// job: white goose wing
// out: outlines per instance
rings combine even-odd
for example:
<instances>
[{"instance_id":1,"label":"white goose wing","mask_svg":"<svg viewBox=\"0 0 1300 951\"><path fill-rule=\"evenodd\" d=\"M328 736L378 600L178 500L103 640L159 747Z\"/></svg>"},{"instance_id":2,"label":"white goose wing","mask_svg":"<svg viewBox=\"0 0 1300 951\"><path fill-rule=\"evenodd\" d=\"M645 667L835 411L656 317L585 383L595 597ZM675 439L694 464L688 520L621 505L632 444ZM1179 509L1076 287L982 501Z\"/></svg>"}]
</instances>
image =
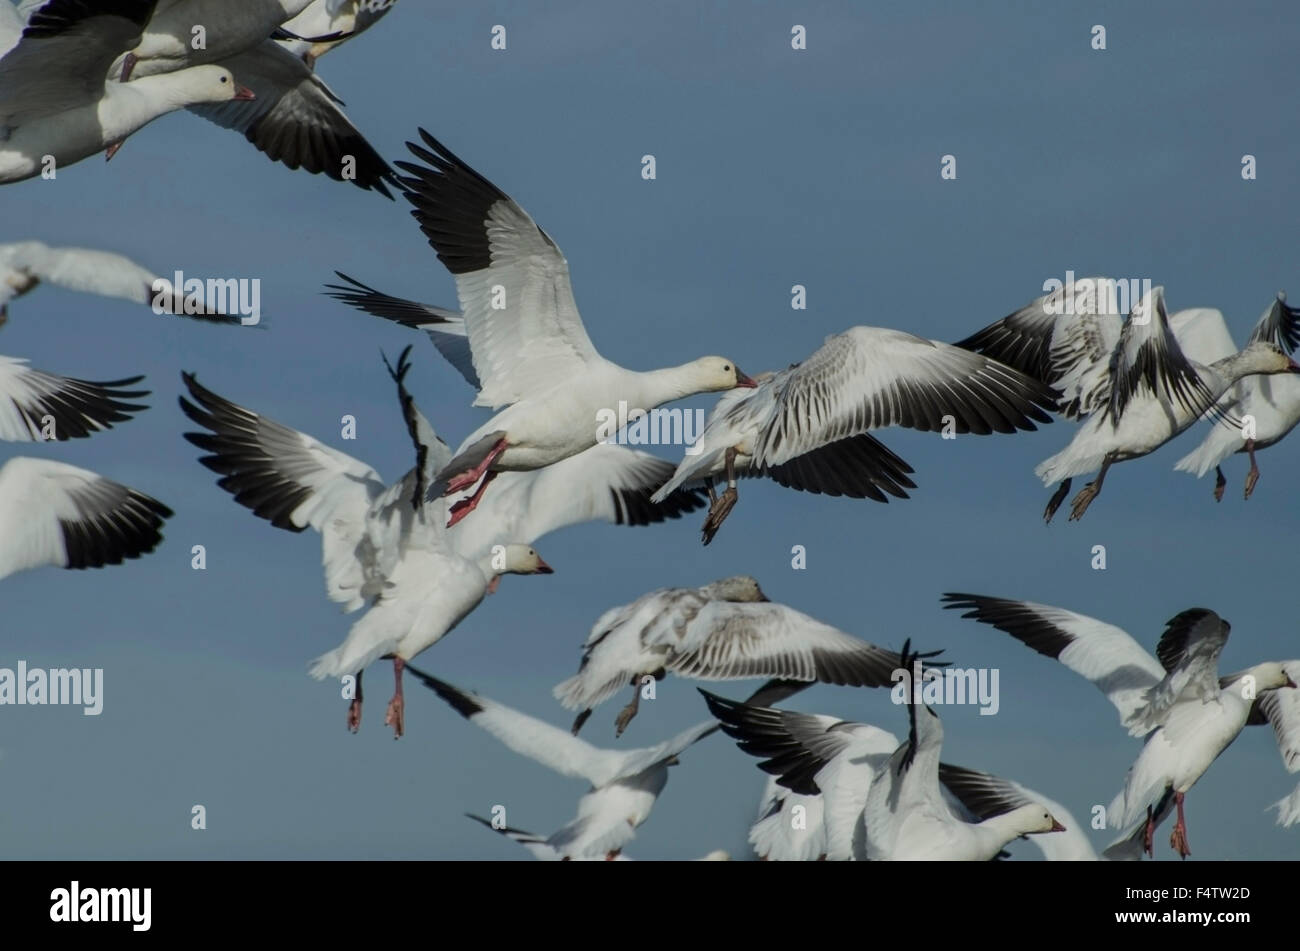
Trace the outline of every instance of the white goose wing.
<instances>
[{"instance_id":1,"label":"white goose wing","mask_svg":"<svg viewBox=\"0 0 1300 951\"><path fill-rule=\"evenodd\" d=\"M149 553L161 542L161 526L173 513L168 507L149 496L90 471L59 462L16 456L0 468L0 579L21 570L47 565L72 569L97 568Z\"/></svg>"},{"instance_id":2,"label":"white goose wing","mask_svg":"<svg viewBox=\"0 0 1300 951\"><path fill-rule=\"evenodd\" d=\"M1131 735L1144 735L1162 724L1174 703L1195 698L1204 702L1218 698L1220 687L1218 660L1229 634L1230 625L1214 612L1203 608L1194 608L1183 611L1168 621L1157 647L1157 656L1166 674L1162 681L1147 693L1144 704L1128 724Z\"/></svg>"},{"instance_id":3,"label":"white goose wing","mask_svg":"<svg viewBox=\"0 0 1300 951\"><path fill-rule=\"evenodd\" d=\"M357 37L376 23L392 9L398 0L315 0L296 16L283 24L278 39L282 46L298 57L310 53L315 60L350 39Z\"/></svg>"},{"instance_id":4,"label":"white goose wing","mask_svg":"<svg viewBox=\"0 0 1300 951\"><path fill-rule=\"evenodd\" d=\"M1124 326L1119 343L1112 356L1110 368L1111 387L1108 411L1113 419L1119 419L1129 402L1141 391L1149 392L1163 402L1180 405L1198 415L1214 405L1209 390L1193 364L1182 351L1170 326L1163 295L1163 287L1157 287L1134 307Z\"/></svg>"},{"instance_id":5,"label":"white goose wing","mask_svg":"<svg viewBox=\"0 0 1300 951\"><path fill-rule=\"evenodd\" d=\"M1048 861L1095 861L1099 858L1080 825L1064 806L1016 782L986 773L941 762L939 774L941 784L980 822L1027 805L1042 805L1066 828L1059 834L1031 836L1032 840L1041 850Z\"/></svg>"},{"instance_id":6,"label":"white goose wing","mask_svg":"<svg viewBox=\"0 0 1300 951\"><path fill-rule=\"evenodd\" d=\"M502 472L495 477L490 495L448 533L455 548L467 557L479 557L495 544L530 543L547 533L569 526L595 521L631 526L645 526L676 518L705 506L704 490L697 488L676 489L662 504L652 504L651 496L673 474L674 464L647 453L612 444L598 444L582 452L541 469L524 472Z\"/></svg>"},{"instance_id":7,"label":"white goose wing","mask_svg":"<svg viewBox=\"0 0 1300 951\"><path fill-rule=\"evenodd\" d=\"M1261 317L1253 331L1249 343L1264 342L1273 344L1290 354L1300 343L1300 309L1286 305L1286 293L1279 292L1275 299Z\"/></svg>"},{"instance_id":8,"label":"white goose wing","mask_svg":"<svg viewBox=\"0 0 1300 951\"><path fill-rule=\"evenodd\" d=\"M558 247L516 203L421 129L419 133L427 148L408 142L408 148L424 165L402 161L395 164L409 175L401 181L413 214L437 255L454 277L481 388L474 405L499 407L588 372L604 362L585 331L572 293L568 265Z\"/></svg>"},{"instance_id":9,"label":"white goose wing","mask_svg":"<svg viewBox=\"0 0 1300 951\"><path fill-rule=\"evenodd\" d=\"M466 692L416 669L409 665L405 668L446 701L465 718L495 736L509 748L542 764L563 775L585 779L597 788L637 774L677 754L718 727L714 721L701 723L653 747L625 750L600 749L559 728L484 697Z\"/></svg>"},{"instance_id":10,"label":"white goose wing","mask_svg":"<svg viewBox=\"0 0 1300 951\"><path fill-rule=\"evenodd\" d=\"M800 795L781 785L778 777L772 776L767 779L760 802L757 819L749 830L748 839L759 859L774 861L814 861L826 854L826 838L822 795Z\"/></svg>"},{"instance_id":11,"label":"white goose wing","mask_svg":"<svg viewBox=\"0 0 1300 951\"><path fill-rule=\"evenodd\" d=\"M341 110L342 101L301 61L270 39L246 51L220 61L255 94L256 99L188 106L191 111L223 127L243 133L247 140L271 159L293 169L303 168L314 174L321 173L337 181L345 181L393 198L385 183L396 180L393 171Z\"/></svg>"},{"instance_id":12,"label":"white goose wing","mask_svg":"<svg viewBox=\"0 0 1300 951\"><path fill-rule=\"evenodd\" d=\"M373 468L308 436L233 403L198 384L192 373L181 375L196 405L181 397L179 404L188 417L210 432L184 434L188 441L211 454L199 458L201 463L223 477L216 483L234 496L235 501L280 528L299 533L309 526L322 534L323 560L328 596L353 611L364 603L365 564L357 557L358 545L366 534L366 518L371 505L387 491Z\"/></svg>"},{"instance_id":13,"label":"white goose wing","mask_svg":"<svg viewBox=\"0 0 1300 951\"><path fill-rule=\"evenodd\" d=\"M955 344L960 347L981 353L1056 388L1061 394L1058 411L1068 419L1080 419L1107 405L1110 397L1110 360L1122 334L1123 318L1118 309L1117 283L1111 278L1096 277L1076 280L1038 298L1031 303Z\"/></svg>"},{"instance_id":14,"label":"white goose wing","mask_svg":"<svg viewBox=\"0 0 1300 951\"><path fill-rule=\"evenodd\" d=\"M136 45L154 9L155 0L114 0L108 10L84 0L51 0L30 11L19 42L0 58L0 130L99 100L104 94L105 78L115 58Z\"/></svg>"},{"instance_id":15,"label":"white goose wing","mask_svg":"<svg viewBox=\"0 0 1300 951\"><path fill-rule=\"evenodd\" d=\"M1176 312L1168 318L1169 326L1185 356L1196 363L1208 365L1238 352L1232 339L1221 311L1214 308L1192 308Z\"/></svg>"},{"instance_id":16,"label":"white goose wing","mask_svg":"<svg viewBox=\"0 0 1300 951\"><path fill-rule=\"evenodd\" d=\"M340 272L335 272L347 285L326 285L328 296L366 312L425 332L441 354L466 380L477 391L480 387L480 382L475 370L463 317L456 311L392 296L376 290Z\"/></svg>"},{"instance_id":17,"label":"white goose wing","mask_svg":"<svg viewBox=\"0 0 1300 951\"><path fill-rule=\"evenodd\" d=\"M855 686L892 686L892 675L901 665L900 655L836 629L787 606L771 602L737 602L714 600L703 606L680 633L664 629L647 647L665 645L670 652L664 666L678 675L706 680L742 679L759 677L822 682Z\"/></svg>"},{"instance_id":18,"label":"white goose wing","mask_svg":"<svg viewBox=\"0 0 1300 951\"><path fill-rule=\"evenodd\" d=\"M957 432L985 434L1036 428L1031 420L1051 422L1045 410L1055 408L1054 395L1044 385L987 357L950 345L883 328L857 327L828 338L823 346L803 362L778 373L761 387L771 394L736 404L732 413L754 414L759 426L752 455L756 466L779 465L830 443L895 424L924 431L941 431L949 418Z\"/></svg>"},{"instance_id":19,"label":"white goose wing","mask_svg":"<svg viewBox=\"0 0 1300 951\"><path fill-rule=\"evenodd\" d=\"M198 308L192 300L187 309L197 313L187 313L184 291L122 255L98 250L68 247L52 248L40 242L24 241L0 246L0 273L9 270L23 276L76 291L123 299L151 306L156 299L169 304L166 313L222 323L238 323L240 317L228 315L217 309ZM14 291L0 281L0 306Z\"/></svg>"},{"instance_id":20,"label":"white goose wing","mask_svg":"<svg viewBox=\"0 0 1300 951\"><path fill-rule=\"evenodd\" d=\"M1118 710L1123 724L1127 727L1141 717L1149 701L1149 692L1164 680L1166 672L1163 666L1122 629L1090 617L1048 605L962 593L949 593L942 596L946 608L967 611L962 616L997 628L1042 654L1057 660L1098 687ZM1142 735L1147 731L1130 728L1131 735Z\"/></svg>"},{"instance_id":21,"label":"white goose wing","mask_svg":"<svg viewBox=\"0 0 1300 951\"><path fill-rule=\"evenodd\" d=\"M147 408L143 405L122 401L144 397L149 391L124 389L141 381L143 377L137 376L114 381L88 381L51 374L29 367L26 360L0 355L0 441L45 442L49 434L56 440L85 437L131 418L133 414Z\"/></svg>"},{"instance_id":22,"label":"white goose wing","mask_svg":"<svg viewBox=\"0 0 1300 951\"><path fill-rule=\"evenodd\" d=\"M1283 688L1264 692L1259 698L1248 722L1253 723L1260 722L1256 715L1272 725L1285 768L1291 773L1300 772L1300 689ZM1278 812L1278 824L1288 827L1300 821L1300 784L1291 794L1274 804ZM1284 670L1293 682L1300 683L1300 660L1288 660L1283 662Z\"/></svg>"}]
</instances>

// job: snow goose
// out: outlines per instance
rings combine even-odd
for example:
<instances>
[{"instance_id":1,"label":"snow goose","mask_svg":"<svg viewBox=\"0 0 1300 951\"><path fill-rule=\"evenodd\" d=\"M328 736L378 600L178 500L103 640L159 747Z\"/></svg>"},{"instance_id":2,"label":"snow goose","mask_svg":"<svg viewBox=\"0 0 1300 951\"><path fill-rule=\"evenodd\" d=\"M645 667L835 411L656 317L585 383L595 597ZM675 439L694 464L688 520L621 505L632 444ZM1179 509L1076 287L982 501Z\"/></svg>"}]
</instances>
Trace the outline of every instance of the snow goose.
<instances>
[{"instance_id":1,"label":"snow goose","mask_svg":"<svg viewBox=\"0 0 1300 951\"><path fill-rule=\"evenodd\" d=\"M1044 804L1033 801L974 823L965 820L950 804L940 780L940 755L943 739L942 721L930 706L919 703L921 683L915 683L912 690L905 690L910 726L908 739L894 751L871 785L862 814L861 834L855 837L855 857L871 860L927 860L986 861L998 856L1006 844L1021 835L1066 831Z\"/></svg>"},{"instance_id":2,"label":"snow goose","mask_svg":"<svg viewBox=\"0 0 1300 951\"><path fill-rule=\"evenodd\" d=\"M642 372L628 370L601 357L588 337L573 298L567 263L554 241L516 203L421 129L422 146L408 142L408 148L423 164L396 162L407 175L401 182L413 214L440 259L455 278L480 389L474 405L497 408L511 404L466 439L437 480L443 495L479 485L469 500L452 514L452 524L473 510L496 472L537 469L563 460L597 444L600 414L620 406L644 410L694 394L755 385L730 359L706 356L681 366Z\"/></svg>"},{"instance_id":3,"label":"snow goose","mask_svg":"<svg viewBox=\"0 0 1300 951\"><path fill-rule=\"evenodd\" d=\"M554 694L565 708L582 710L572 728L575 735L595 707L629 684L633 690L632 700L616 718L616 735L621 735L636 714L644 682L649 678L661 679L668 672L700 680L730 680L762 677L804 682L818 681L849 686L890 686L902 659L898 654L831 627L785 605L770 602L753 577L736 575L696 588L665 588L649 592L632 603L608 610L596 621L585 643L578 673L554 687Z\"/></svg>"},{"instance_id":4,"label":"snow goose","mask_svg":"<svg viewBox=\"0 0 1300 951\"><path fill-rule=\"evenodd\" d=\"M319 58L343 43L365 32L389 12L398 0L312 0L307 7L277 31L276 38L281 45L312 69Z\"/></svg>"},{"instance_id":5,"label":"snow goose","mask_svg":"<svg viewBox=\"0 0 1300 951\"><path fill-rule=\"evenodd\" d=\"M68 569L97 568L135 558L152 551L162 539L160 528L173 511L149 496L90 471L59 462L16 456L0 467L0 579L19 571L49 564Z\"/></svg>"},{"instance_id":6,"label":"snow goose","mask_svg":"<svg viewBox=\"0 0 1300 951\"><path fill-rule=\"evenodd\" d=\"M1041 804L1065 827L1059 835L1036 835L1031 838L1048 861L1098 861L1099 857L1075 817L1061 804L1015 781L967 768L941 763L939 770L940 781L946 790L954 796L969 813L981 820L1005 814L1028 805Z\"/></svg>"},{"instance_id":7,"label":"snow goose","mask_svg":"<svg viewBox=\"0 0 1300 951\"><path fill-rule=\"evenodd\" d=\"M1134 306L1127 321L1118 314L1116 282L1106 278L1088 278L1065 285L957 343L1029 373L1062 392L1059 411L1068 418L1084 422L1067 448L1039 464L1035 471L1046 485L1061 482L1043 514L1049 522L1068 492L1074 475L1095 471L1099 474L1073 499L1070 520L1079 520L1098 494L1110 465L1147 455L1193 424L1238 380L1249 375L1300 372L1300 368L1274 343L1259 342L1207 366L1186 357L1169 325L1162 287L1157 287Z\"/></svg>"},{"instance_id":8,"label":"snow goose","mask_svg":"<svg viewBox=\"0 0 1300 951\"><path fill-rule=\"evenodd\" d=\"M1125 830L1107 851L1108 858L1138 857L1141 851L1151 854L1154 831L1174 806L1179 813L1170 845L1184 857L1190 854L1183 808L1185 794L1247 724L1269 722L1258 700L1272 690L1295 686L1281 663L1267 662L1221 678L1217 672L1218 660L1231 626L1210 609L1190 608L1169 619L1153 657L1123 629L1055 606L952 592L943 597L946 607L967 612L961 616L993 626L1085 677L1107 695L1130 735L1145 737L1144 748L1127 776L1124 788L1106 811L1108 828Z\"/></svg>"},{"instance_id":9,"label":"snow goose","mask_svg":"<svg viewBox=\"0 0 1300 951\"><path fill-rule=\"evenodd\" d=\"M422 469L417 466L389 487L373 468L306 435L227 400L199 384L192 374L182 375L193 402L180 398L181 409L208 432L186 433L186 439L207 453L199 461L222 477L217 483L243 505L278 528L300 532L310 527L321 533L327 595L351 613L383 590L383 572L396 561L411 532ZM671 463L625 447L600 445L562 464L527 473L503 473L495 501L456 526L447 536L458 553L477 559L496 545L516 541L529 544L552 531L595 519L632 527L656 524L701 507L699 494L680 492L668 506L651 505L648 496L671 473ZM434 448L424 465L424 475L447 451L398 383L404 406L425 431L421 442ZM395 375L404 376L409 364L403 355Z\"/></svg>"},{"instance_id":10,"label":"snow goose","mask_svg":"<svg viewBox=\"0 0 1300 951\"><path fill-rule=\"evenodd\" d=\"M926 706L925 727L918 732L915 705L909 703L912 731L908 742L901 745L894 735L871 725L729 701L701 690L711 711L744 751L761 759L760 768L776 776L779 784L797 796L821 799L823 857L834 860L870 858L991 859L1015 836L1038 831L1063 831L1042 803L1026 802L995 817L971 814L951 791L942 786L938 773L942 728L933 712ZM793 833L783 828L781 845L789 851ZM906 671L917 656L908 654ZM751 841L760 831L757 825L751 831Z\"/></svg>"},{"instance_id":11,"label":"snow goose","mask_svg":"<svg viewBox=\"0 0 1300 951\"><path fill-rule=\"evenodd\" d=\"M0 71L0 183L14 182L44 173L50 156L57 170L105 149L110 159L125 138L158 117L189 105L252 99L253 93L238 84L230 70L216 65L199 66L126 84L105 80L114 58L137 41L154 7L154 0L116 0L105 13L80 0L50 0L32 11L20 33L15 28L16 17L0 16Z\"/></svg>"},{"instance_id":12,"label":"snow goose","mask_svg":"<svg viewBox=\"0 0 1300 951\"><path fill-rule=\"evenodd\" d=\"M24 359L0 355L0 440L30 442L84 438L95 432L112 428L112 424L130 419L133 414L147 408L140 404L122 402L148 395L148 391L124 389L141 381L144 377L136 376L119 380L95 382L53 375L30 367Z\"/></svg>"},{"instance_id":13,"label":"snow goose","mask_svg":"<svg viewBox=\"0 0 1300 951\"><path fill-rule=\"evenodd\" d=\"M125 257L111 252L71 247L52 248L36 240L0 244L0 325L6 321L8 302L29 293L42 282L72 290L119 298L151 306L156 302L167 305L164 312L220 323L239 323L240 318L190 302L188 314L184 291Z\"/></svg>"},{"instance_id":14,"label":"snow goose","mask_svg":"<svg viewBox=\"0 0 1300 951\"><path fill-rule=\"evenodd\" d=\"M529 757L563 775L587 780L592 787L579 801L576 818L544 841L562 858L581 859L599 858L616 859L647 818L668 780L668 769L685 749L718 729L716 721L702 722L653 747L624 750L599 749L559 728L476 694L470 694L412 667L409 671L473 724L487 731L516 753Z\"/></svg>"},{"instance_id":15,"label":"snow goose","mask_svg":"<svg viewBox=\"0 0 1300 951\"><path fill-rule=\"evenodd\" d=\"M214 63L239 53L266 40L284 22L302 12L313 0L242 0L237 5L224 0L159 0L137 44L116 59L109 70L111 76L125 83L133 78L162 74L199 65ZM202 29L203 45L195 45L195 31Z\"/></svg>"},{"instance_id":16,"label":"snow goose","mask_svg":"<svg viewBox=\"0 0 1300 951\"><path fill-rule=\"evenodd\" d=\"M707 546L737 501L736 475L766 475L784 486L814 493L887 501L886 493L906 499L913 469L869 434L871 430L897 425L929 432L945 431L981 434L1036 429L1032 421L1051 422L1041 407L1054 407L1053 393L1040 383L996 361L953 346L892 329L858 326L831 337L806 360L764 377L754 390L724 396L661 494L701 477L707 480L713 502L702 532ZM724 475L728 486L721 496L714 495L713 480Z\"/></svg>"},{"instance_id":17,"label":"snow goose","mask_svg":"<svg viewBox=\"0 0 1300 951\"><path fill-rule=\"evenodd\" d=\"M1174 464L1176 470L1190 472L1200 478L1212 468L1216 471L1215 500L1221 500L1226 482L1220 465L1231 453L1248 453L1250 465L1245 484L1244 498L1250 498L1260 475L1254 453L1281 441L1300 421L1300 378L1288 375L1245 377L1232 386L1216 406L1218 417L1200 446ZM1220 312L1211 308L1173 314L1170 323L1184 351L1194 360L1206 364L1233 354L1236 350ZM1279 293L1254 328L1249 343L1271 343L1290 353L1300 341L1300 308L1292 308L1285 303L1285 293ZM1242 427L1230 424L1233 419L1252 422L1252 435L1244 436Z\"/></svg>"},{"instance_id":18,"label":"snow goose","mask_svg":"<svg viewBox=\"0 0 1300 951\"><path fill-rule=\"evenodd\" d=\"M401 735L403 706L400 671L406 661L444 636L494 589L501 573L543 574L552 571L530 546L534 538L562 527L594 519L644 526L699 507L699 498L685 493L661 513L647 498L672 467L664 461L615 446L598 446L599 457L581 471L508 473L494 502L450 532L437 523L445 511L443 500L421 504L429 474L444 464L450 454L404 390L403 379L410 366L404 353L393 375L420 464L391 486L386 486L372 467L220 397L186 374L182 377L195 403L180 399L183 412L210 432L185 434L189 442L210 453L199 461L223 477L217 482L240 503L278 527L299 532L310 526L321 533L327 594L350 612L375 601L370 611L353 626L344 645L314 661L310 672L318 678L356 673L378 657L393 654L397 689L386 718ZM349 706L349 728L359 727L361 696Z\"/></svg>"}]
</instances>

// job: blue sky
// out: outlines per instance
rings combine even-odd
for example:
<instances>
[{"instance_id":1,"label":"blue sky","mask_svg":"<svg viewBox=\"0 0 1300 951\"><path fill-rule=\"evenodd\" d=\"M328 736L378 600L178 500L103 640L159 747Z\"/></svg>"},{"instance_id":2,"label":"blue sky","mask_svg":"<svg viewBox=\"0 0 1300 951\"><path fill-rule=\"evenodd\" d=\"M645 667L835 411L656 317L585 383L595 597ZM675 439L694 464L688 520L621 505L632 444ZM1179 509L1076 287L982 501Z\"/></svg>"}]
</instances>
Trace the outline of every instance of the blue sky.
<instances>
[{"instance_id":1,"label":"blue sky","mask_svg":"<svg viewBox=\"0 0 1300 951\"><path fill-rule=\"evenodd\" d=\"M406 0L369 34L325 58L319 67L371 144L393 160L421 125L521 203L564 249L590 336L607 357L639 370L723 352L751 373L787 366L847 326L877 324L953 341L1020 306L1069 269L1163 283L1170 308L1218 306L1239 342L1278 289L1300 290L1292 210L1300 206L1294 114L1296 10L1284 3L1043 4L615 2L428 4ZM180 435L192 427L176 406L182 368L219 393L368 461L391 480L410 466L410 446L379 353L415 343L412 390L440 433L454 444L485 420L466 386L423 338L320 296L335 268L395 294L455 307L455 288L407 213L407 204L272 164L238 136L188 114L173 114L134 135L110 164L98 158L0 191L0 237L119 250L162 274L261 278L265 332L197 326L133 306L45 288L13 305L0 350L56 372L98 380L147 373L152 409L108 433L73 444L0 448L84 465L156 496L177 510L156 553L136 563L89 573L42 569L0 581L0 665L104 667L104 713L49 707L0 708L0 855L15 858L522 858L522 850L461 817L505 804L511 824L544 834L567 822L584 787L510 752L410 680L406 737L395 743L381 721L392 678L373 667L361 734L347 734L338 686L309 679L306 662L342 641L352 620L324 598L317 536L278 531L234 503ZM939 594L953 589L1057 604L1120 624L1151 648L1169 616L1197 604L1232 621L1223 669L1300 655L1290 583L1298 518L1290 480L1300 460L1296 438L1263 452L1255 497L1243 503L1244 457L1229 460L1226 498L1171 466L1201 438L1199 429L1146 459L1117 466L1082 523L1040 522L1048 494L1031 471L1072 437L1068 422L1034 433L953 440L896 429L880 435L916 469L913 499L886 505L813 497L751 482L715 543L698 545L699 517L649 529L575 527L537 542L556 575L512 578L417 666L560 725L571 721L549 690L576 669L584 636L601 612L650 590L750 572L771 597L877 643L944 648L959 665L1000 668L1001 712L945 707L946 760L1016 778L1084 815L1118 790L1139 747L1095 688L1002 634L939 609ZM685 859L721 847L740 857L764 776L724 735L689 749L628 855ZM1295 858L1300 830L1279 830L1265 806L1293 789L1267 728L1248 728L1188 795L1189 840L1195 858ZM707 715L691 681L665 681L619 743L649 745ZM789 705L905 731L906 719L885 692L816 686ZM597 709L583 736L610 745L619 701ZM489 49L492 25L507 26L507 51ZM956 155L958 179L940 180L941 155ZM807 26L808 50L790 50L794 23ZM808 310L790 310L794 283L807 286ZM1107 50L1090 49L1091 25L1106 25ZM657 180L641 180L641 155L656 155ZM193 544L207 546L207 570L190 569ZM358 419L356 440L339 439L344 413ZM190 829L192 805L206 806L207 830ZM791 569L791 546L807 547L807 570ZM1258 180L1239 175L1245 153L1258 158ZM1107 570L1089 567L1096 544L1107 546ZM742 697L750 683L711 688ZM1156 856L1172 858L1165 826Z\"/></svg>"}]
</instances>

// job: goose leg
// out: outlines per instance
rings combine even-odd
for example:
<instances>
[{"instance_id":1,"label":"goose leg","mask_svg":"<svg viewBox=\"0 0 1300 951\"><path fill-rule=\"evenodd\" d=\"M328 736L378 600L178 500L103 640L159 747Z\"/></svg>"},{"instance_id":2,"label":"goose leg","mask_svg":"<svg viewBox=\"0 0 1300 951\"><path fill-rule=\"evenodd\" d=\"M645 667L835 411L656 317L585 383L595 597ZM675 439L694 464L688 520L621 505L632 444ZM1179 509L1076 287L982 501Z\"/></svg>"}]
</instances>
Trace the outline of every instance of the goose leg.
<instances>
[{"instance_id":1,"label":"goose leg","mask_svg":"<svg viewBox=\"0 0 1300 951\"><path fill-rule=\"evenodd\" d=\"M1246 440L1245 446L1250 460L1250 466L1245 485L1245 493L1244 498L1248 500L1251 495L1260 475L1255 456L1255 440Z\"/></svg>"},{"instance_id":2,"label":"goose leg","mask_svg":"<svg viewBox=\"0 0 1300 951\"><path fill-rule=\"evenodd\" d=\"M1113 455L1109 454L1105 457L1096 479L1085 486L1072 502L1071 521L1080 519L1086 511L1091 503L1100 493L1105 476L1113 460Z\"/></svg>"},{"instance_id":3,"label":"goose leg","mask_svg":"<svg viewBox=\"0 0 1300 951\"><path fill-rule=\"evenodd\" d=\"M1153 843L1155 824L1152 807L1148 806L1147 813L1147 817L1144 834L1143 849L1149 857L1154 858Z\"/></svg>"},{"instance_id":4,"label":"goose leg","mask_svg":"<svg viewBox=\"0 0 1300 951\"><path fill-rule=\"evenodd\" d=\"M576 718L571 729L572 735L576 736L584 724L590 717L593 711L590 707L580 712Z\"/></svg>"},{"instance_id":5,"label":"goose leg","mask_svg":"<svg viewBox=\"0 0 1300 951\"><path fill-rule=\"evenodd\" d=\"M1226 479L1220 467L1216 465L1216 481L1214 489L1214 497L1217 503L1221 501L1226 485Z\"/></svg>"},{"instance_id":6,"label":"goose leg","mask_svg":"<svg viewBox=\"0 0 1300 951\"><path fill-rule=\"evenodd\" d=\"M393 663L395 678L395 693L389 704L386 712L385 725L394 726L396 740L404 734L404 702L402 686L402 675L405 664L402 658L394 655Z\"/></svg>"},{"instance_id":7,"label":"goose leg","mask_svg":"<svg viewBox=\"0 0 1300 951\"><path fill-rule=\"evenodd\" d=\"M726 450L725 461L728 488L718 497L712 503L702 531L703 537L703 544L708 546L737 502L737 484L734 465L737 452L733 446Z\"/></svg>"},{"instance_id":8,"label":"goose leg","mask_svg":"<svg viewBox=\"0 0 1300 951\"><path fill-rule=\"evenodd\" d=\"M641 676L639 675L634 678L633 687L634 695L631 703L622 709L616 719L616 737L620 736L638 712L641 686Z\"/></svg>"},{"instance_id":9,"label":"goose leg","mask_svg":"<svg viewBox=\"0 0 1300 951\"><path fill-rule=\"evenodd\" d=\"M451 506L450 515L447 525L448 529L470 514L476 508L488 486L498 473L489 471L483 478L479 486L470 498L459 500Z\"/></svg>"},{"instance_id":10,"label":"goose leg","mask_svg":"<svg viewBox=\"0 0 1300 951\"><path fill-rule=\"evenodd\" d=\"M1045 523L1049 523L1057 510L1067 495L1072 484L1072 479L1066 478L1060 485L1049 501L1044 513L1044 519Z\"/></svg>"},{"instance_id":11,"label":"goose leg","mask_svg":"<svg viewBox=\"0 0 1300 951\"><path fill-rule=\"evenodd\" d=\"M507 448L507 440L503 437L493 444L480 462L471 468L460 473L450 479L443 494L448 495L461 491L475 484L479 480L492 464Z\"/></svg>"},{"instance_id":12,"label":"goose leg","mask_svg":"<svg viewBox=\"0 0 1300 951\"><path fill-rule=\"evenodd\" d=\"M106 161L111 160L120 149L124 143L125 139L119 139L119 140L109 143L105 150L105 155Z\"/></svg>"},{"instance_id":13,"label":"goose leg","mask_svg":"<svg viewBox=\"0 0 1300 951\"><path fill-rule=\"evenodd\" d=\"M124 59L120 75L120 82L124 83L129 81L132 72L138 61L138 57L133 53L127 53Z\"/></svg>"},{"instance_id":14,"label":"goose leg","mask_svg":"<svg viewBox=\"0 0 1300 951\"><path fill-rule=\"evenodd\" d=\"M354 734L358 732L361 718L363 696L362 687L362 673L360 670L356 675L356 693L349 705L347 719L348 730Z\"/></svg>"},{"instance_id":15,"label":"goose leg","mask_svg":"<svg viewBox=\"0 0 1300 951\"><path fill-rule=\"evenodd\" d=\"M1187 838L1187 832L1183 810L1184 794L1177 791L1175 798L1177 809L1177 820L1171 836L1171 845L1179 854L1184 859L1191 854Z\"/></svg>"}]
</instances>

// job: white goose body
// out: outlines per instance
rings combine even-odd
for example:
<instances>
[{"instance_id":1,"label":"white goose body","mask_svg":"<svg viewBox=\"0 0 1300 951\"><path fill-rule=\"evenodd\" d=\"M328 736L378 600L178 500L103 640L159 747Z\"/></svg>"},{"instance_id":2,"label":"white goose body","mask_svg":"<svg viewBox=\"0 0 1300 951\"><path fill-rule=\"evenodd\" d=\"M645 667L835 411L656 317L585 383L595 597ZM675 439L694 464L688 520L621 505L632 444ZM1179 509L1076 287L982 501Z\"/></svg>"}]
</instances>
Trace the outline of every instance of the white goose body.
<instances>
[{"instance_id":1,"label":"white goose body","mask_svg":"<svg viewBox=\"0 0 1300 951\"><path fill-rule=\"evenodd\" d=\"M1035 472L1046 486L1076 475L1098 470L1108 455L1115 462L1135 459L1155 451L1201 419L1206 409L1220 399L1236 382L1254 374L1281 374L1287 372L1284 364L1279 367L1278 355L1270 350L1248 350L1222 359L1208 366L1188 361L1203 386L1201 401L1190 404L1161 398L1146 390L1129 402L1117 420L1107 413L1097 413L1086 419L1067 448L1037 465Z\"/></svg>"},{"instance_id":2,"label":"white goose body","mask_svg":"<svg viewBox=\"0 0 1300 951\"><path fill-rule=\"evenodd\" d=\"M645 372L631 371L603 358L590 340L574 300L567 263L557 245L516 202L455 156L424 130L419 130L423 145L406 143L418 163L398 162L404 195L413 206L413 214L440 259L455 278L479 393L474 405L505 408L464 441L431 490L447 496L479 484L467 507L453 514L452 524L476 506L491 473L535 468L557 462L595 445L602 437L602 427L622 411L649 411L662 403L690 395L754 385L733 362L721 357L703 357L686 364Z\"/></svg>"},{"instance_id":3,"label":"white goose body","mask_svg":"<svg viewBox=\"0 0 1300 951\"><path fill-rule=\"evenodd\" d=\"M125 84L108 82L99 99L14 127L6 138L3 134L3 119L0 115L0 182L14 182L40 175L46 168L45 155L53 156L55 172L95 154L124 139L159 117L194 104L222 102L251 97L237 85L231 72L220 66L203 66Z\"/></svg>"},{"instance_id":4,"label":"white goose body","mask_svg":"<svg viewBox=\"0 0 1300 951\"><path fill-rule=\"evenodd\" d=\"M1240 380L1221 397L1218 405L1222 418L1213 421L1201 445L1175 463L1175 470L1189 472L1200 478L1235 453L1249 453L1252 468L1247 478L1245 497L1250 497L1259 474L1253 453L1278 443L1300 423L1300 375L1248 376ZM1197 309L1172 315L1171 322L1182 346L1190 356L1203 362L1213 360L1236 350L1221 312L1211 309ZM1271 342L1290 353L1300 341L1300 309L1287 306L1284 293L1279 293L1262 315L1253 330L1249 342ZM1215 497L1220 499L1225 479L1219 470ZM1239 422L1248 419L1253 423L1248 432Z\"/></svg>"}]
</instances>

